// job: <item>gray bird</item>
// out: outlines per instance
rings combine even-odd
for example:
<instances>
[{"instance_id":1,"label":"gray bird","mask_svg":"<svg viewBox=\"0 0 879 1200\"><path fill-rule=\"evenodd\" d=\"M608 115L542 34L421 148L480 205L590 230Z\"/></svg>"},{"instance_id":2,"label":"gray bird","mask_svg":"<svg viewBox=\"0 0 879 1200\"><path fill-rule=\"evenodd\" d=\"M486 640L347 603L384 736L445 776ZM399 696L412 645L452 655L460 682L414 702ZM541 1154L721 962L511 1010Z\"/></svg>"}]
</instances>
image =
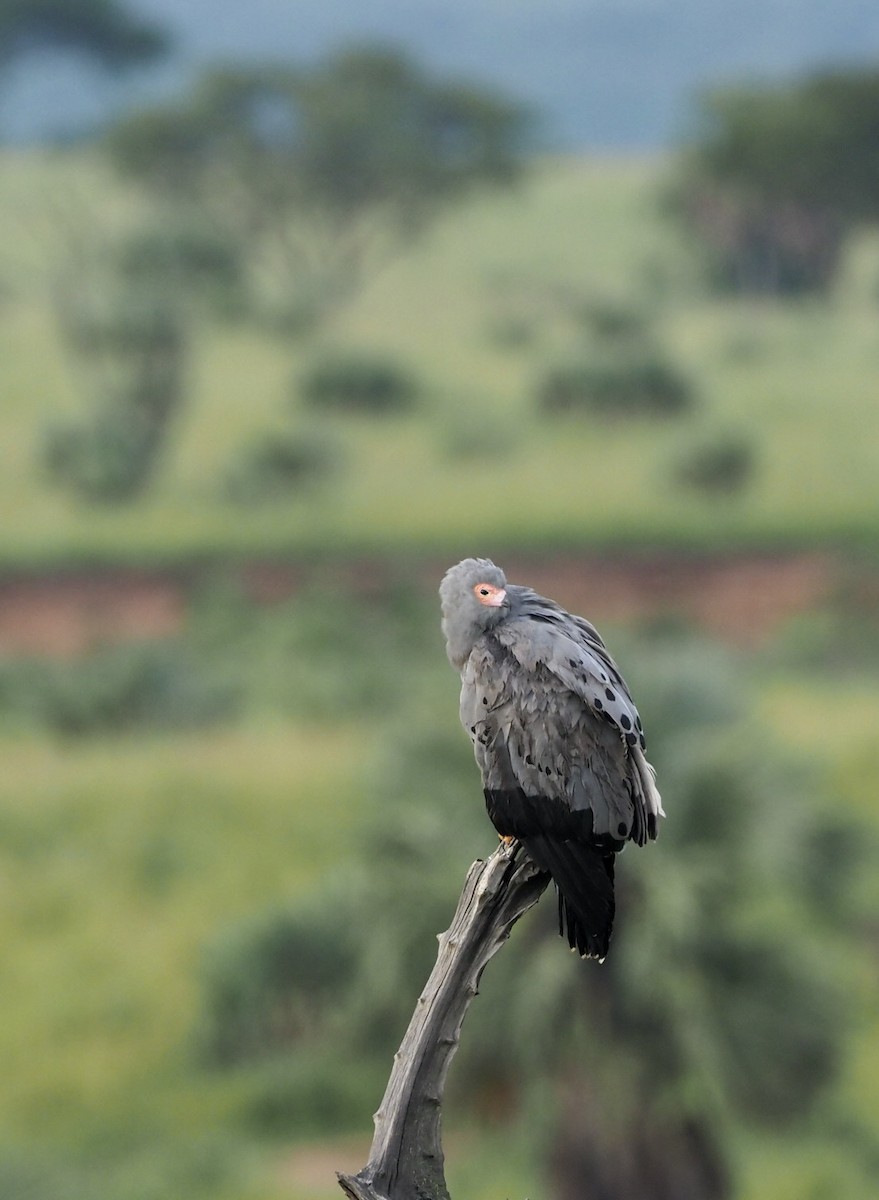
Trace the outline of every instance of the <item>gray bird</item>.
<instances>
[{"instance_id":1,"label":"gray bird","mask_svg":"<svg viewBox=\"0 0 879 1200\"><path fill-rule=\"evenodd\" d=\"M646 759L643 726L626 684L594 626L526 587L508 584L503 572L489 560L468 558L448 570L441 584L442 624L449 660L462 674L460 718L472 741L490 818L501 836L518 839L533 862L552 877L558 891L560 932L582 957L605 958L614 918L614 858L629 839L641 845L658 835L658 819L664 815L652 768Z\"/></svg>"}]
</instances>

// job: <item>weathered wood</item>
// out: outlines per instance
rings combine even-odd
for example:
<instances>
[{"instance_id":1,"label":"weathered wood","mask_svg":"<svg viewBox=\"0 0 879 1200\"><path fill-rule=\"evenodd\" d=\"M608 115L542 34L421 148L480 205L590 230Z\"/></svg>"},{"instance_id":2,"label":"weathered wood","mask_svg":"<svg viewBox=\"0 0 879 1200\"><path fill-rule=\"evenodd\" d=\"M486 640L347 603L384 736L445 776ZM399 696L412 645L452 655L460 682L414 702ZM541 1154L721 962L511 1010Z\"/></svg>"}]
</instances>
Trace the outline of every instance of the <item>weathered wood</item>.
<instances>
[{"instance_id":1,"label":"weathered wood","mask_svg":"<svg viewBox=\"0 0 879 1200\"><path fill-rule=\"evenodd\" d=\"M375 1133L368 1164L355 1176L338 1175L339 1183L350 1200L449 1200L441 1141L441 1106L448 1067L459 1043L461 1027L468 1008L476 994L483 969L505 941L514 923L537 901L549 881L521 852L517 843L502 845L485 861L477 861L470 867L451 926L439 939L438 959L418 1002L394 1063L385 1095L375 1117Z\"/></svg>"}]
</instances>

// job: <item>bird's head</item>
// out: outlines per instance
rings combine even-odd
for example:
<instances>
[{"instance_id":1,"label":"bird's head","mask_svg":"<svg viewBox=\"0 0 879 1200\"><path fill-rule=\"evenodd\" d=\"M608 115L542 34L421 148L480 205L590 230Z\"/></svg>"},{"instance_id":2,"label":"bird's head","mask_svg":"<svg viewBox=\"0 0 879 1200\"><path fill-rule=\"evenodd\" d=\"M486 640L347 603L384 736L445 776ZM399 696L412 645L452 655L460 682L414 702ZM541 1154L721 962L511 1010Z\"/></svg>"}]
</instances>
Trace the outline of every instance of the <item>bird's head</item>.
<instances>
[{"instance_id":1,"label":"bird's head","mask_svg":"<svg viewBox=\"0 0 879 1200\"><path fill-rule=\"evenodd\" d=\"M445 637L448 656L453 665L461 669L479 637L508 615L510 605L505 577L502 570L489 560L469 558L462 561L447 572L440 587L442 611L442 629Z\"/></svg>"}]
</instances>

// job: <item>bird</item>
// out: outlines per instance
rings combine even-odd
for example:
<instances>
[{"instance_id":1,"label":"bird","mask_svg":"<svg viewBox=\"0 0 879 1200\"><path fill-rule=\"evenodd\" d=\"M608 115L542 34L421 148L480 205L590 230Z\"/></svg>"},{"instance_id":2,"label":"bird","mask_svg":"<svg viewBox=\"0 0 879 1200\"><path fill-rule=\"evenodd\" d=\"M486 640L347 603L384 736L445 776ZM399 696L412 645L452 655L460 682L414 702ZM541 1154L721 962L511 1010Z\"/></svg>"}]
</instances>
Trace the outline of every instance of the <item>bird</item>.
<instances>
[{"instance_id":1,"label":"bird","mask_svg":"<svg viewBox=\"0 0 879 1200\"><path fill-rule=\"evenodd\" d=\"M447 570L440 587L442 626L448 659L461 675L460 719L472 742L489 817L504 842L518 843L540 871L550 876L558 893L559 932L582 958L605 960L615 915L614 858L629 841L642 845L658 836L660 818L665 816L653 769L645 757L646 743L641 719L624 680L594 625L528 587L508 583L503 571L488 558L467 558Z\"/></svg>"}]
</instances>

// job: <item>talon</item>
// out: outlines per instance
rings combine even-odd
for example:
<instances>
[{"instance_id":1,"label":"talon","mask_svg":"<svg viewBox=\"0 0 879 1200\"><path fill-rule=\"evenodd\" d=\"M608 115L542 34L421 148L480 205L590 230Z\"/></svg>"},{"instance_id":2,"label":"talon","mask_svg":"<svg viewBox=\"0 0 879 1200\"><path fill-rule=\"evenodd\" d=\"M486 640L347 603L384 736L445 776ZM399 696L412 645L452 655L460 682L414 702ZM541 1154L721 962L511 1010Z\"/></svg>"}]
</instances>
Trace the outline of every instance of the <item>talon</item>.
<instances>
[{"instance_id":1,"label":"talon","mask_svg":"<svg viewBox=\"0 0 879 1200\"><path fill-rule=\"evenodd\" d=\"M499 835L499 841L506 855L512 859L517 855L520 847L520 843L516 837L511 835Z\"/></svg>"}]
</instances>

